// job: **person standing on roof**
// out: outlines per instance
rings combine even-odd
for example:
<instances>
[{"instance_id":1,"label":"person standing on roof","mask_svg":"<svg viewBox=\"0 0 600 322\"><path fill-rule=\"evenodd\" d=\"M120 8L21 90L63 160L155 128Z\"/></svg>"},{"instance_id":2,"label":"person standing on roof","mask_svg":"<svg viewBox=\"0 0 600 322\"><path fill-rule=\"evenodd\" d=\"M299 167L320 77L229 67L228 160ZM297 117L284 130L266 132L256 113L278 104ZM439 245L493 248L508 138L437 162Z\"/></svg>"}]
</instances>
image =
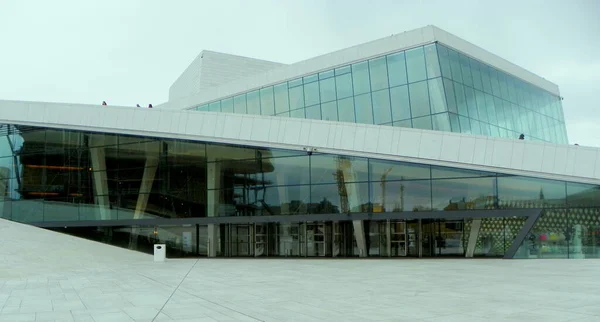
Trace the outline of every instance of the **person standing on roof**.
<instances>
[{"instance_id":1,"label":"person standing on roof","mask_svg":"<svg viewBox=\"0 0 600 322\"><path fill-rule=\"evenodd\" d=\"M150 104L149 103L148 108L153 108L152 104Z\"/></svg>"},{"instance_id":2,"label":"person standing on roof","mask_svg":"<svg viewBox=\"0 0 600 322\"><path fill-rule=\"evenodd\" d=\"M102 106L107 106L107 104L104 100L102 103Z\"/></svg>"}]
</instances>

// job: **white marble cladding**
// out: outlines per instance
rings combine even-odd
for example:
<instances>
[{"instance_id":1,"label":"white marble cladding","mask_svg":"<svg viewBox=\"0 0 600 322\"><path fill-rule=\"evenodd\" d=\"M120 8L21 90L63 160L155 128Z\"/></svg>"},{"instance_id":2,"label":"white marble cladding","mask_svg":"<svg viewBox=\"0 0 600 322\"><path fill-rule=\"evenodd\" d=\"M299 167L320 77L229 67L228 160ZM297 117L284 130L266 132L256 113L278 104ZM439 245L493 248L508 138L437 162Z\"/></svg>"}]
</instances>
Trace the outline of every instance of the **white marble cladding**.
<instances>
[{"instance_id":1,"label":"white marble cladding","mask_svg":"<svg viewBox=\"0 0 600 322\"><path fill-rule=\"evenodd\" d=\"M167 103L159 105L158 107L167 109L187 109L205 103L248 91L335 67L401 50L431 43L438 41L463 53L523 80L548 91L556 95L560 95L557 85L473 44L434 26L427 26L421 28L400 33L323 55L282 67L273 69L212 87L208 90L203 90L187 97L171 100Z\"/></svg>"},{"instance_id":2,"label":"white marble cladding","mask_svg":"<svg viewBox=\"0 0 600 322\"><path fill-rule=\"evenodd\" d=\"M0 122L26 125L171 138L297 150L309 147L321 152L446 166L585 183L600 184L600 149L582 146L560 145L540 142L505 139L481 136L405 128L314 120L221 113L161 110L157 109L11 101L0 101Z\"/></svg>"},{"instance_id":3,"label":"white marble cladding","mask_svg":"<svg viewBox=\"0 0 600 322\"><path fill-rule=\"evenodd\" d=\"M285 66L284 64L251 58L210 51L206 51L201 52L172 85L169 90L169 100L175 100L199 93L208 88L220 85L273 69L278 67Z\"/></svg>"}]
</instances>

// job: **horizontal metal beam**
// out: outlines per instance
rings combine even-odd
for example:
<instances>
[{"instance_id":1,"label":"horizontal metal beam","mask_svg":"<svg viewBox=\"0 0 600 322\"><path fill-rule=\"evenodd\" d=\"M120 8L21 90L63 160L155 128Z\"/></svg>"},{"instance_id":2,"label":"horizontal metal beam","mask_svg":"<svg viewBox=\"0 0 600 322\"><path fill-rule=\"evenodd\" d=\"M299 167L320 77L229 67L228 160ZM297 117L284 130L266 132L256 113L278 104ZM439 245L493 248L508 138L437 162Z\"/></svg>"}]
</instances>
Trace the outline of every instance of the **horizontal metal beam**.
<instances>
[{"instance_id":1,"label":"horizontal metal beam","mask_svg":"<svg viewBox=\"0 0 600 322\"><path fill-rule=\"evenodd\" d=\"M539 215L541 209L533 208L531 209L474 210L446 211L400 212L372 213L356 213L342 214L338 213L266 216L209 217L179 218L128 219L124 220L98 220L64 221L31 222L27 224L45 228L68 227L117 226L162 226L196 224L206 225L211 224L235 224L258 223L282 223L314 221L341 221L364 220L405 220L426 219L449 220L484 218L528 217Z\"/></svg>"}]
</instances>

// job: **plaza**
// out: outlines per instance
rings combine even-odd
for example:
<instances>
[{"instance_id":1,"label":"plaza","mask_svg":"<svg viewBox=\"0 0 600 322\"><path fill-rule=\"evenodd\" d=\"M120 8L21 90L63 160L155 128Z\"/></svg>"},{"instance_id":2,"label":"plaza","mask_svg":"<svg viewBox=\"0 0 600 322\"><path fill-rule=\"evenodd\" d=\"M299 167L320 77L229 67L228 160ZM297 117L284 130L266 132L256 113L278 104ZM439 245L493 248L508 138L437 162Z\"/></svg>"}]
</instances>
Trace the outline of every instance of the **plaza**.
<instances>
[{"instance_id":1,"label":"plaza","mask_svg":"<svg viewBox=\"0 0 600 322\"><path fill-rule=\"evenodd\" d=\"M0 321L78 321L82 322L159 321L200 322L231 321L526 321L600 321L600 300L598 274L600 262L593 260L527 260L473 259L406 259L402 260L374 259L370 260L346 259L169 259L165 262L153 262L153 256L9 221L0 220L2 243L0 249Z\"/></svg>"}]
</instances>

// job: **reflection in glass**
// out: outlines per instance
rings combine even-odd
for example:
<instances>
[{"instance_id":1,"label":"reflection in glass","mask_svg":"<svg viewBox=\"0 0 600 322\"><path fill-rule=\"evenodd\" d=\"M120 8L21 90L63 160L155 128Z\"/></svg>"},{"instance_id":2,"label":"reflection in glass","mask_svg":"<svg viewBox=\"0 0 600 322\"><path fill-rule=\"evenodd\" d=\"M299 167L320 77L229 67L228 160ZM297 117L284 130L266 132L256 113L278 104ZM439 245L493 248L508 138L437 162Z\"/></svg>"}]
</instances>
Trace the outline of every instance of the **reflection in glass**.
<instances>
[{"instance_id":1,"label":"reflection in glass","mask_svg":"<svg viewBox=\"0 0 600 322\"><path fill-rule=\"evenodd\" d=\"M390 104L390 95L389 90L385 89L384 90L373 92L372 97L373 104L374 124L383 124L388 123L392 121L391 109Z\"/></svg>"},{"instance_id":2,"label":"reflection in glass","mask_svg":"<svg viewBox=\"0 0 600 322\"><path fill-rule=\"evenodd\" d=\"M390 96L392 112L392 117L394 121L409 119L411 118L410 104L409 100L408 85L395 87L390 89Z\"/></svg>"},{"instance_id":3,"label":"reflection in glass","mask_svg":"<svg viewBox=\"0 0 600 322\"><path fill-rule=\"evenodd\" d=\"M429 103L429 96L428 91L427 82L421 82L415 83L409 85L411 112L412 118L431 114Z\"/></svg>"},{"instance_id":4,"label":"reflection in glass","mask_svg":"<svg viewBox=\"0 0 600 322\"><path fill-rule=\"evenodd\" d=\"M407 84L407 75L406 68L405 55L404 51L399 53L393 54L387 56L387 62L389 82L389 86L393 87Z\"/></svg>"},{"instance_id":5,"label":"reflection in glass","mask_svg":"<svg viewBox=\"0 0 600 322\"><path fill-rule=\"evenodd\" d=\"M408 82L411 83L421 81L427 79L426 71L424 51L423 47L419 47L406 51L406 64L407 68Z\"/></svg>"}]
</instances>

